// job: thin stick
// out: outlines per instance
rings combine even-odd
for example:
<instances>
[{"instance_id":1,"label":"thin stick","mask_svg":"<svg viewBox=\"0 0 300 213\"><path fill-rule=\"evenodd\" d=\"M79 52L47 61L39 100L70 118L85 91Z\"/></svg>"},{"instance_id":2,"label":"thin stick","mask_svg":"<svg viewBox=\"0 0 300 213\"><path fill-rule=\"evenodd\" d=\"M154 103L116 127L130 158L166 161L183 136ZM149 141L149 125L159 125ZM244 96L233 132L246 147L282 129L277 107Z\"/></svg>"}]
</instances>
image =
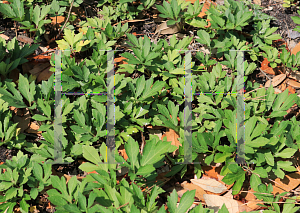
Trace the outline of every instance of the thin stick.
<instances>
[{"instance_id":1,"label":"thin stick","mask_svg":"<svg viewBox=\"0 0 300 213\"><path fill-rule=\"evenodd\" d=\"M116 208L117 210L129 204L129 202L127 202L127 203L120 206Z\"/></svg>"},{"instance_id":2,"label":"thin stick","mask_svg":"<svg viewBox=\"0 0 300 213\"><path fill-rule=\"evenodd\" d=\"M75 0L72 0L72 2L70 6L70 10L69 11L68 16L61 30L56 38L57 40L63 31L65 27L67 22L68 22L73 5L74 1Z\"/></svg>"},{"instance_id":3,"label":"thin stick","mask_svg":"<svg viewBox=\"0 0 300 213\"><path fill-rule=\"evenodd\" d=\"M265 74L261 69L260 67L259 69L261 72L262 73L270 80L270 85L272 85L272 79Z\"/></svg>"}]
</instances>

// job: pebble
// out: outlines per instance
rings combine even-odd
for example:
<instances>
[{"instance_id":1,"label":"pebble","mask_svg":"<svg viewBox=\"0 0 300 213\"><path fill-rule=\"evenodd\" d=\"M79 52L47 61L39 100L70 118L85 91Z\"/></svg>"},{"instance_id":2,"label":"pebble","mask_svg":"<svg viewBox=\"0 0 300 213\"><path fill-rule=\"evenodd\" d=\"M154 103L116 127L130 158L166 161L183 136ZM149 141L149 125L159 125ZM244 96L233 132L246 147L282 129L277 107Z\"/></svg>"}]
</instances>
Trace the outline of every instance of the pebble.
<instances>
[{"instance_id":1,"label":"pebble","mask_svg":"<svg viewBox=\"0 0 300 213\"><path fill-rule=\"evenodd\" d=\"M300 37L300 33L298 31L294 31L290 29L290 31L289 29L287 33L286 33L288 38L294 39Z\"/></svg>"}]
</instances>

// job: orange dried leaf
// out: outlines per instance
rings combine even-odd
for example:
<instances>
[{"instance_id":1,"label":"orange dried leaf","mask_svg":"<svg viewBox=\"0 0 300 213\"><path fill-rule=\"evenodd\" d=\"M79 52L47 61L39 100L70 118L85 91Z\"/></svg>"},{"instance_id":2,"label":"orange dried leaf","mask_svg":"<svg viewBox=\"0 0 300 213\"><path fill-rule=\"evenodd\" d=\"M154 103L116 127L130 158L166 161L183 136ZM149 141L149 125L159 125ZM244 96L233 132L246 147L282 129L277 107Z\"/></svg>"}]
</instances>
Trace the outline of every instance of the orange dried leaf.
<instances>
[{"instance_id":1,"label":"orange dried leaf","mask_svg":"<svg viewBox=\"0 0 300 213\"><path fill-rule=\"evenodd\" d=\"M48 80L53 73L53 72L50 71L50 67L49 67L43 71L38 75L37 79L37 83L41 82L43 80Z\"/></svg>"}]
</instances>

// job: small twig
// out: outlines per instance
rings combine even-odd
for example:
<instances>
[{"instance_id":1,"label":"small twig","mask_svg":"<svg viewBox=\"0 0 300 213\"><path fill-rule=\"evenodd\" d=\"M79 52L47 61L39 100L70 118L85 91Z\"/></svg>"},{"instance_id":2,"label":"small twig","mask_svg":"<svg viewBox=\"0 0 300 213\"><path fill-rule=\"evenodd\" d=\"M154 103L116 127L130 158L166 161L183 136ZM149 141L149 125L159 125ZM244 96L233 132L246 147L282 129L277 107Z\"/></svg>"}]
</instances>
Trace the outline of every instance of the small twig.
<instances>
[{"instance_id":1,"label":"small twig","mask_svg":"<svg viewBox=\"0 0 300 213\"><path fill-rule=\"evenodd\" d=\"M263 88L264 87L259 87L246 93L245 94L245 95L249 93L253 92L259 89Z\"/></svg>"},{"instance_id":2,"label":"small twig","mask_svg":"<svg viewBox=\"0 0 300 213\"><path fill-rule=\"evenodd\" d=\"M142 131L141 132L142 143L140 153L143 154L143 150L145 145L145 138Z\"/></svg>"},{"instance_id":3,"label":"small twig","mask_svg":"<svg viewBox=\"0 0 300 213\"><path fill-rule=\"evenodd\" d=\"M272 83L272 79L265 74L261 69L262 68L259 68L262 73L271 81L271 85Z\"/></svg>"},{"instance_id":4,"label":"small twig","mask_svg":"<svg viewBox=\"0 0 300 213\"><path fill-rule=\"evenodd\" d=\"M68 13L68 16L61 30L56 38L57 40L63 31L69 19L71 11L73 6L74 0L72 0L72 2L70 6L70 9Z\"/></svg>"},{"instance_id":5,"label":"small twig","mask_svg":"<svg viewBox=\"0 0 300 213\"><path fill-rule=\"evenodd\" d=\"M120 206L116 208L117 210L129 204L129 202L127 202L127 203Z\"/></svg>"}]
</instances>

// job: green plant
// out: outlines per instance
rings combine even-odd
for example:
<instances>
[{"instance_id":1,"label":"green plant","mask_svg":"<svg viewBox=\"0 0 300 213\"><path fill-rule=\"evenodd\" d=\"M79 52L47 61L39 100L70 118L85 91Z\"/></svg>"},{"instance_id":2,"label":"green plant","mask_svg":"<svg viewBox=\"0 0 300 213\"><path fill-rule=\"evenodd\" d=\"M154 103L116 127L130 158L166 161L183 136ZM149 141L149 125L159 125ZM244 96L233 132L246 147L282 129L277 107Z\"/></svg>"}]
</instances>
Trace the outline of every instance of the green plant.
<instances>
[{"instance_id":1,"label":"green plant","mask_svg":"<svg viewBox=\"0 0 300 213\"><path fill-rule=\"evenodd\" d=\"M291 17L295 24L300 24L300 17L296 16L293 16ZM300 32L300 26L295 26L297 27L293 30ZM300 10L297 10L297 12L300 16Z\"/></svg>"},{"instance_id":2,"label":"green plant","mask_svg":"<svg viewBox=\"0 0 300 213\"><path fill-rule=\"evenodd\" d=\"M23 21L25 15L24 10L24 6L23 1L17 0L13 0L12 4L8 5L9 4L0 4L0 12L5 16L3 17L11 18L15 21L21 22L22 21Z\"/></svg>"},{"instance_id":3,"label":"green plant","mask_svg":"<svg viewBox=\"0 0 300 213\"><path fill-rule=\"evenodd\" d=\"M6 42L3 38L0 38L0 73L3 77L7 77L10 71L11 71L24 63L28 61L25 57L26 57L31 54L38 48L37 44L30 46L27 43L24 47L20 47L16 38L13 39L7 43Z\"/></svg>"},{"instance_id":4,"label":"green plant","mask_svg":"<svg viewBox=\"0 0 300 213\"><path fill-rule=\"evenodd\" d=\"M288 8L296 5L295 3L294 5L294 0L285 0L283 1L284 3L282 6L286 8Z\"/></svg>"},{"instance_id":5,"label":"green plant","mask_svg":"<svg viewBox=\"0 0 300 213\"><path fill-rule=\"evenodd\" d=\"M88 40L83 41L83 34L82 32L78 34L75 35L73 31L69 29L65 29L64 32L64 39L57 41L58 47L62 50L70 50L72 55L73 54L76 52L80 52L83 46L85 46L91 42Z\"/></svg>"},{"instance_id":6,"label":"green plant","mask_svg":"<svg viewBox=\"0 0 300 213\"><path fill-rule=\"evenodd\" d=\"M32 8L34 7L30 7L29 11L25 11L28 13L26 13L24 21L20 22L25 27L20 27L20 29L22 29L29 30L30 38L31 36L31 32L34 32L35 38L36 41L40 41L42 39L40 38L45 32L44 24L51 23L51 20L44 20L50 11L51 7L51 5L43 6L36 5L34 9Z\"/></svg>"},{"instance_id":7,"label":"green plant","mask_svg":"<svg viewBox=\"0 0 300 213\"><path fill-rule=\"evenodd\" d=\"M44 163L42 166L36 162L30 160L27 155L24 155L20 150L17 155L12 158L12 160L7 160L5 164L0 165L0 171L3 169L7 170L4 173L0 172L0 190L5 194L0 196L0 202L6 202L1 204L0 205L0 209L4 211L7 210L8 213L12 213L15 205L19 202L21 211L25 213L29 211L29 206L26 201L35 200L40 192L45 188L43 187L50 185L51 164Z\"/></svg>"},{"instance_id":8,"label":"green plant","mask_svg":"<svg viewBox=\"0 0 300 213\"><path fill-rule=\"evenodd\" d=\"M131 46L135 56L127 52L126 52L120 55L128 59L128 65L123 65L124 69L129 69L129 72L133 72L136 69L150 77L151 76L156 77L158 68L153 62L155 59L161 56L161 52L160 51L162 47L162 43L157 44L151 43L150 39L147 37L145 35L143 40L141 36L138 40L134 35L126 33L128 34L126 34L130 41L129 45Z\"/></svg>"},{"instance_id":9,"label":"green plant","mask_svg":"<svg viewBox=\"0 0 300 213\"><path fill-rule=\"evenodd\" d=\"M266 50L266 53L262 53L262 55L266 58L267 58L270 63L270 66L273 68L277 67L277 64L281 63L281 61L278 57L278 50L276 48L272 48L270 51L270 49Z\"/></svg>"},{"instance_id":10,"label":"green plant","mask_svg":"<svg viewBox=\"0 0 300 213\"><path fill-rule=\"evenodd\" d=\"M25 136L24 134L20 134L18 129L17 128L18 123L14 124L11 121L12 116L12 112L10 110L9 112L8 104L4 100L0 99L0 102L2 106L0 112L1 112L0 117L0 145L6 144L9 148L13 148L14 147L20 149L25 142Z\"/></svg>"}]
</instances>

